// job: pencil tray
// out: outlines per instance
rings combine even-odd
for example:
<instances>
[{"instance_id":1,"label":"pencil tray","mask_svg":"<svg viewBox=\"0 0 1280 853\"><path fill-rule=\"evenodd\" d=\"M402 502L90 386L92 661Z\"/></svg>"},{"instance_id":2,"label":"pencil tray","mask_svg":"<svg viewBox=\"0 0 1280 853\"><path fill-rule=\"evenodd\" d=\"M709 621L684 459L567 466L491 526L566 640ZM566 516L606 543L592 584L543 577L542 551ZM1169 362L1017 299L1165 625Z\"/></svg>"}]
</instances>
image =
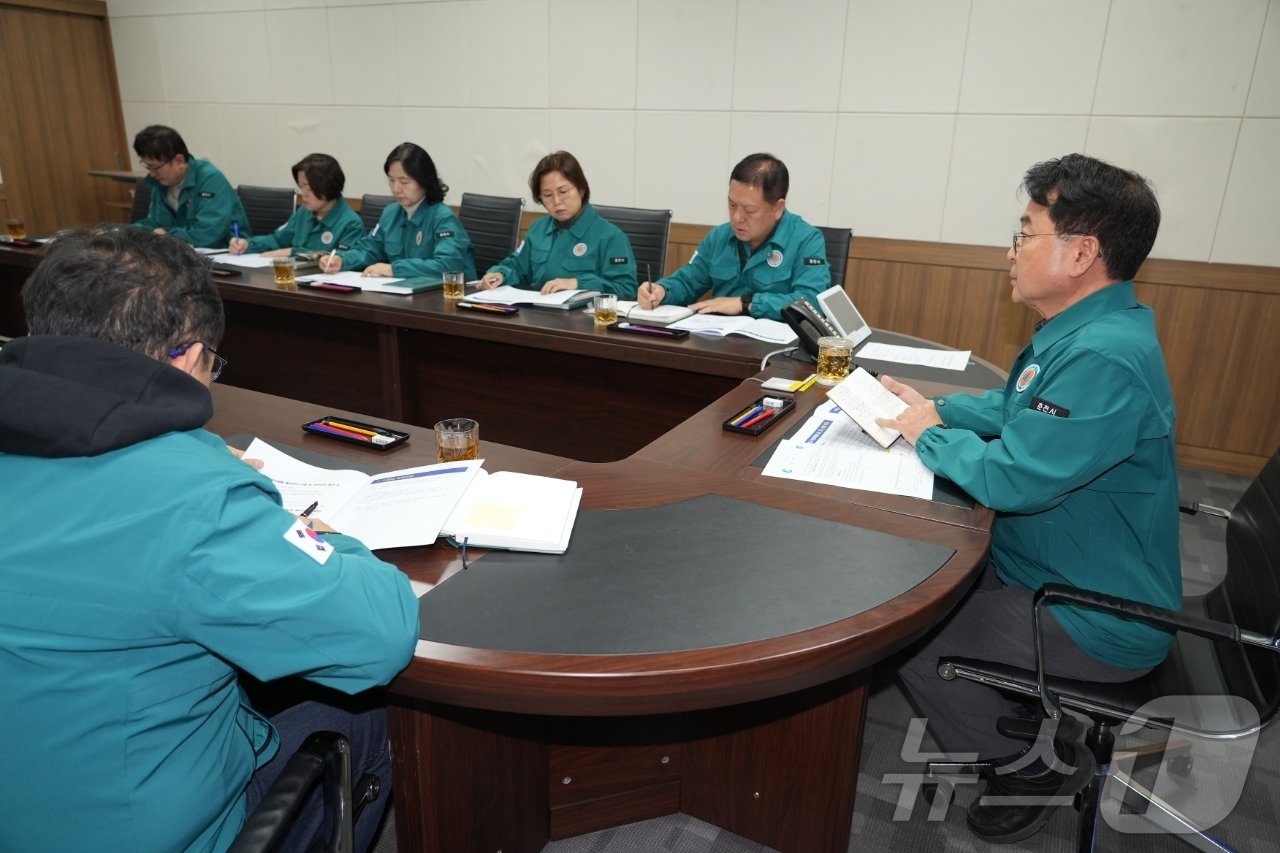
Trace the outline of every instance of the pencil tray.
<instances>
[{"instance_id":1,"label":"pencil tray","mask_svg":"<svg viewBox=\"0 0 1280 853\"><path fill-rule=\"evenodd\" d=\"M777 401L781 401L781 405L769 407L764 406L765 397L761 397L737 412L723 422L722 428L728 431L757 436L769 429L779 421L794 408L795 404L794 398L780 397L774 397L768 398ZM744 416L758 408L764 411L774 411L772 415L754 422L749 418L743 421ZM734 422L740 422L751 425L740 425Z\"/></svg>"},{"instance_id":2,"label":"pencil tray","mask_svg":"<svg viewBox=\"0 0 1280 853\"><path fill-rule=\"evenodd\" d=\"M378 450L385 450L398 446L408 440L409 434L386 427L334 416L325 416L304 424L300 427L311 434L372 448ZM361 437L360 430L374 435Z\"/></svg>"}]
</instances>

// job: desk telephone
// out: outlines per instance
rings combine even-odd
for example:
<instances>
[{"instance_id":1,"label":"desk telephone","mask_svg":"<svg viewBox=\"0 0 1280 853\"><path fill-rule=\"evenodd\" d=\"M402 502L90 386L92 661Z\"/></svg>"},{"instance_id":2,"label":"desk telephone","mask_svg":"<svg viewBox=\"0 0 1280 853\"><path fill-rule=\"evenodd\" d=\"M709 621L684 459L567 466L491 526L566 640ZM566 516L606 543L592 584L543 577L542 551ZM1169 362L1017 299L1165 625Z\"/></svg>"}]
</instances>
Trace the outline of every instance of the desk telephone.
<instances>
[{"instance_id":1,"label":"desk telephone","mask_svg":"<svg viewBox=\"0 0 1280 853\"><path fill-rule=\"evenodd\" d=\"M828 320L807 299L801 298L783 307L781 313L783 321L794 330L798 337L799 346L815 360L818 352L818 339L825 336L836 336L840 334Z\"/></svg>"}]
</instances>

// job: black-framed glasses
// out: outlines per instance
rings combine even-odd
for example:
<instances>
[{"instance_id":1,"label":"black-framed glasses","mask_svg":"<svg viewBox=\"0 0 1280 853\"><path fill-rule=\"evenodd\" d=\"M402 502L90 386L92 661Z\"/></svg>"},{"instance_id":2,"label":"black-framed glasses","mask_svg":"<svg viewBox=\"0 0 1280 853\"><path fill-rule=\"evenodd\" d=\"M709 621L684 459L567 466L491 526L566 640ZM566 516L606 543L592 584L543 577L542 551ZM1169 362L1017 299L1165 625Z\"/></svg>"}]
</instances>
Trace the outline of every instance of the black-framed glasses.
<instances>
[{"instance_id":1,"label":"black-framed glasses","mask_svg":"<svg viewBox=\"0 0 1280 853\"><path fill-rule=\"evenodd\" d=\"M1055 232L1027 233L1020 230L1012 234L1012 246L1014 254L1019 253L1022 243L1027 239L1042 236L1056 236L1062 238L1076 236L1086 236L1075 232L1067 232L1061 233Z\"/></svg>"},{"instance_id":2,"label":"black-framed glasses","mask_svg":"<svg viewBox=\"0 0 1280 853\"><path fill-rule=\"evenodd\" d=\"M175 155L160 163L153 165L148 165L144 162L140 160L140 164L149 175L154 175L166 166L173 162L177 155Z\"/></svg>"},{"instance_id":3,"label":"black-framed glasses","mask_svg":"<svg viewBox=\"0 0 1280 853\"><path fill-rule=\"evenodd\" d=\"M189 349L199 343L203 345L206 352L213 357L214 362L210 377L210 381L216 381L224 370L227 364L227 359L223 357L211 347L199 341L195 341L173 348L168 354L170 359L174 359L179 357L186 353Z\"/></svg>"}]
</instances>

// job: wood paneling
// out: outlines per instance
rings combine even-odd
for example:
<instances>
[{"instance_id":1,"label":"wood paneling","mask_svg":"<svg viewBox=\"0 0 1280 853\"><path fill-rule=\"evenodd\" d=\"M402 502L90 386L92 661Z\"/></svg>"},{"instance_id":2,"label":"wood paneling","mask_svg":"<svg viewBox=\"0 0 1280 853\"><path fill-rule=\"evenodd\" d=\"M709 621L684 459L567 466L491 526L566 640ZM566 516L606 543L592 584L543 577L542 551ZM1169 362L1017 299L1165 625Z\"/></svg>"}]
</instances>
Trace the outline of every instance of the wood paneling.
<instances>
[{"instance_id":1,"label":"wood paneling","mask_svg":"<svg viewBox=\"0 0 1280 853\"><path fill-rule=\"evenodd\" d=\"M110 219L109 202L128 202L126 187L88 177L89 168L125 168L129 163L105 3L81 2L0 3L0 115L7 117L0 125L0 167L4 173L10 213L25 219L29 233L48 233L61 227ZM20 120L24 116L34 116L39 120Z\"/></svg>"}]
</instances>

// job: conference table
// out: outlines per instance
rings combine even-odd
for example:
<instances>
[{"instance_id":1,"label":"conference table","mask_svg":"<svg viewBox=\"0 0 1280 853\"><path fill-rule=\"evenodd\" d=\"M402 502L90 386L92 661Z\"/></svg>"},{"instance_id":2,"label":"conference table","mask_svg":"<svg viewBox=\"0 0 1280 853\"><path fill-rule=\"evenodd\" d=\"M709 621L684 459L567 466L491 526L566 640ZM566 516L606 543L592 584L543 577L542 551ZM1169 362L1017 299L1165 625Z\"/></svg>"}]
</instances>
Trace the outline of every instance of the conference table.
<instances>
[{"instance_id":1,"label":"conference table","mask_svg":"<svg viewBox=\"0 0 1280 853\"><path fill-rule=\"evenodd\" d=\"M471 551L465 572L460 552L443 544L379 552L429 590L422 598L423 638L414 659L389 688L398 843L411 851L533 853L552 840L680 810L786 853L847 850L868 680L872 665L912 642L945 616L967 591L988 551L992 512L962 500L926 500L762 476L762 457L825 399L818 385L798 395L796 409L760 438L725 432L720 423L761 395L759 381L769 375L805 376L813 366L784 358L759 368L772 346L741 338L669 341L598 330L585 313L526 310L512 317L469 314L430 292L409 297L277 290L268 270L218 281L229 319L221 351L231 363L215 390L214 430L230 439L255 435L288 449L372 472L434 462L433 422L445 416L479 419L485 468L569 478L584 487L582 510L567 557ZM412 435L408 443L382 453L305 434L300 425L328 413L391 425ZM0 247L0 336L26 333L16 291L36 261L34 251ZM999 385L1003 375L979 359L959 373L863 362L909 379L926 393ZM878 330L872 340L903 340Z\"/></svg>"},{"instance_id":2,"label":"conference table","mask_svg":"<svg viewBox=\"0 0 1280 853\"><path fill-rule=\"evenodd\" d=\"M760 395L752 376L625 459L593 463L493 442L481 435L485 467L573 479L585 489L581 516L649 512L709 499L721 502L701 515L709 530L732 522L739 513L769 512L843 531L851 545L873 535L893 537L943 557L891 597L796 630L770 633L767 607L714 602L728 626L764 624L745 641L685 646L678 620L663 622L653 648L619 652L609 631L584 638L571 622L590 618L590 609L556 610L565 586L580 594L582 578L555 561L513 569L498 562L514 555L472 551L465 573L459 551L444 545L380 552L431 591L423 597L424 638L413 661L390 687L390 712L398 841L403 851L533 853L552 840L680 810L786 853L848 850L867 685L872 665L910 643L943 618L967 591L987 553L992 513L981 508L762 477L757 457L825 399L817 386L800 394L790 420L759 439L725 432L719 423ZM397 468L434 461L432 431L403 422L391 424L412 434L408 444L384 454L303 434L300 425L332 408L215 384L215 430L226 436L254 436L370 469ZM789 602L802 581L814 575L809 542L801 537L748 582L773 601ZM518 623L525 632L567 635L586 645L570 651L502 645L501 635L507 623ZM464 610L444 595L469 583L487 607ZM465 636L472 621L475 637L467 641L431 639L435 614ZM589 572L604 590L623 580L618 565L602 563ZM546 605L535 618L515 619L532 600ZM876 567L851 559L846 572L875 574ZM341 410L336 413L369 420L367 412ZM743 541L744 553L767 545ZM539 572L531 591L525 570ZM584 535L576 528L570 554ZM651 541L669 536L664 526ZM497 570L483 575L488 560Z\"/></svg>"}]
</instances>

